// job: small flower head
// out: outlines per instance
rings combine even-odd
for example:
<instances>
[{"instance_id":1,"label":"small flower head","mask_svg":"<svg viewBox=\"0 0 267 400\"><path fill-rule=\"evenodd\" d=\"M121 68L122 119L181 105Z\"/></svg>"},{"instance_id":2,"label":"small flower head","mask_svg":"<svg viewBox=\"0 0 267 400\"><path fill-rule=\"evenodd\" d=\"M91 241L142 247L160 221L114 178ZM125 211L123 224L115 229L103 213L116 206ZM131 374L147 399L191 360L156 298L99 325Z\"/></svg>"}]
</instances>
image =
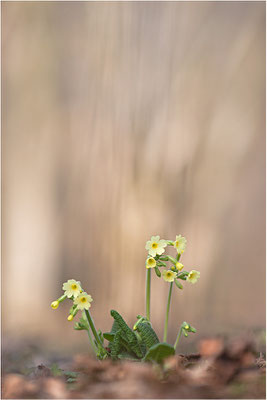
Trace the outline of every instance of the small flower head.
<instances>
[{"instance_id":1,"label":"small flower head","mask_svg":"<svg viewBox=\"0 0 267 400\"><path fill-rule=\"evenodd\" d=\"M74 317L72 316L74 315L70 314L67 319L69 320L67 321L72 321Z\"/></svg>"},{"instance_id":2,"label":"small flower head","mask_svg":"<svg viewBox=\"0 0 267 400\"><path fill-rule=\"evenodd\" d=\"M184 336L188 336L188 332L195 333L196 333L196 329L186 322L184 321L182 325L181 326Z\"/></svg>"},{"instance_id":3,"label":"small flower head","mask_svg":"<svg viewBox=\"0 0 267 400\"><path fill-rule=\"evenodd\" d=\"M71 298L72 296L75 298L80 294L81 290L81 284L80 282L73 279L71 279L64 283L62 288L65 292L65 296L66 294L68 298Z\"/></svg>"},{"instance_id":4,"label":"small flower head","mask_svg":"<svg viewBox=\"0 0 267 400\"><path fill-rule=\"evenodd\" d=\"M184 265L182 263L178 262L177 261L176 266L177 270L180 271L184 268Z\"/></svg>"},{"instance_id":5,"label":"small flower head","mask_svg":"<svg viewBox=\"0 0 267 400\"><path fill-rule=\"evenodd\" d=\"M81 292L79 296L75 298L74 303L76 306L77 304L77 309L82 310L86 309L87 311L91 306L91 304L89 304L93 301L92 297L85 292Z\"/></svg>"},{"instance_id":6,"label":"small flower head","mask_svg":"<svg viewBox=\"0 0 267 400\"><path fill-rule=\"evenodd\" d=\"M182 235L178 235L177 234L176 239L174 242L174 246L176 249L178 254L182 254L185 250L187 241L186 238L181 236Z\"/></svg>"},{"instance_id":7,"label":"small flower head","mask_svg":"<svg viewBox=\"0 0 267 400\"><path fill-rule=\"evenodd\" d=\"M187 281L191 282L192 284L196 283L200 276L200 272L195 270L194 270L190 271L190 272L187 277Z\"/></svg>"},{"instance_id":8,"label":"small flower head","mask_svg":"<svg viewBox=\"0 0 267 400\"><path fill-rule=\"evenodd\" d=\"M156 267L156 261L153 257L149 257L146 261L146 268L152 268Z\"/></svg>"},{"instance_id":9,"label":"small flower head","mask_svg":"<svg viewBox=\"0 0 267 400\"><path fill-rule=\"evenodd\" d=\"M51 306L53 309L57 309L59 305L59 301L55 300L57 301L53 301L51 304Z\"/></svg>"},{"instance_id":10,"label":"small flower head","mask_svg":"<svg viewBox=\"0 0 267 400\"><path fill-rule=\"evenodd\" d=\"M148 249L148 254L153 257L157 256L155 255L160 255L164 253L165 252L165 248L167 245L166 241L162 239L160 239L160 236L152 236L149 242L148 240L145 247L147 251Z\"/></svg>"},{"instance_id":11,"label":"small flower head","mask_svg":"<svg viewBox=\"0 0 267 400\"><path fill-rule=\"evenodd\" d=\"M168 282L173 282L176 277L176 273L170 270L164 270L162 274L163 275L163 279Z\"/></svg>"}]
</instances>

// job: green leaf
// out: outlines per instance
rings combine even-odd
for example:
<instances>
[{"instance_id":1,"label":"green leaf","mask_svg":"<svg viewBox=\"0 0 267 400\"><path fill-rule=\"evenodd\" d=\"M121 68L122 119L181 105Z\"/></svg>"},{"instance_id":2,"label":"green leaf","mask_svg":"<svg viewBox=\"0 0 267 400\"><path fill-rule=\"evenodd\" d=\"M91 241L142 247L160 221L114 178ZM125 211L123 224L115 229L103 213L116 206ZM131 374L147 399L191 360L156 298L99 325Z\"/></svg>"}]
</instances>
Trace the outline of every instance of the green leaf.
<instances>
[{"instance_id":1,"label":"green leaf","mask_svg":"<svg viewBox=\"0 0 267 400\"><path fill-rule=\"evenodd\" d=\"M160 342L157 336L150 323L146 323L142 322L137 325L137 331L138 331L140 335L142 340L148 349L152 347L154 345Z\"/></svg>"},{"instance_id":2,"label":"green leaf","mask_svg":"<svg viewBox=\"0 0 267 400\"><path fill-rule=\"evenodd\" d=\"M164 359L170 356L175 354L175 350L174 347L166 343L157 343L149 349L143 360L146 361L153 361L157 363L162 363Z\"/></svg>"},{"instance_id":3,"label":"green leaf","mask_svg":"<svg viewBox=\"0 0 267 400\"><path fill-rule=\"evenodd\" d=\"M122 337L127 343L130 347L133 352L139 357L142 358L143 356L136 336L134 332L131 330L122 317L117 311L111 309L110 313L111 315L118 324L120 328L122 336ZM115 343L115 338L114 341Z\"/></svg>"},{"instance_id":4,"label":"green leaf","mask_svg":"<svg viewBox=\"0 0 267 400\"><path fill-rule=\"evenodd\" d=\"M105 332L107 333L103 333L103 336L107 341L112 342L113 342L115 334L116 333Z\"/></svg>"},{"instance_id":5,"label":"green leaf","mask_svg":"<svg viewBox=\"0 0 267 400\"><path fill-rule=\"evenodd\" d=\"M140 359L139 359L132 354L131 354L127 352L121 352L118 356L119 359L123 360L136 361L140 361Z\"/></svg>"}]
</instances>

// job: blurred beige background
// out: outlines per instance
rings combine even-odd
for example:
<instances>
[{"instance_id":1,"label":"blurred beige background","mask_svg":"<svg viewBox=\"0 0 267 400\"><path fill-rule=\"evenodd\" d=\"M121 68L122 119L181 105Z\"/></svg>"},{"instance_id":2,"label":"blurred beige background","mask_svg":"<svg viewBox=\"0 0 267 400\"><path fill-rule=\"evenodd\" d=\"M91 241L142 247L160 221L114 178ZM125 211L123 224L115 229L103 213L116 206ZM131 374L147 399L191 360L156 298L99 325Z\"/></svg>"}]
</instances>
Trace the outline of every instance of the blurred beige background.
<instances>
[{"instance_id":1,"label":"blurred beige background","mask_svg":"<svg viewBox=\"0 0 267 400\"><path fill-rule=\"evenodd\" d=\"M188 269L194 268L202 272L198 285L185 284L184 292L175 289L171 308L169 341L174 340L179 324L185 319L198 329L198 337L210 333L242 332L264 327L265 323L265 3L261 2L76 2L2 2L2 84L3 268L2 281L4 338L33 338L47 343L53 341L55 347L87 345L85 334L73 331L67 318L67 307L52 311L49 304L61 294L62 283L70 278L79 279L94 299L92 314L98 327L108 331L111 325L110 308L118 309L129 323L133 323L136 315L145 313L145 243L154 233L170 240L180 233L187 237L188 246L182 260ZM152 323L162 334L168 286L153 274L152 297Z\"/></svg>"}]
</instances>

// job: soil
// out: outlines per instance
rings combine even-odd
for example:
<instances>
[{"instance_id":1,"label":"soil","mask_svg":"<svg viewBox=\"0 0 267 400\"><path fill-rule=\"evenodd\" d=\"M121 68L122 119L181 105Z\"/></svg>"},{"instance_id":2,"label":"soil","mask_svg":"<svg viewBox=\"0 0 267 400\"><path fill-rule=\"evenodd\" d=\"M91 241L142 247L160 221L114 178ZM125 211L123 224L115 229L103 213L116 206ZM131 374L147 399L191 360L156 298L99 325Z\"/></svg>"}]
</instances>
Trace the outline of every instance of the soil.
<instances>
[{"instance_id":1,"label":"soil","mask_svg":"<svg viewBox=\"0 0 267 400\"><path fill-rule=\"evenodd\" d=\"M253 344L249 339L241 338L234 339L225 343L222 338L210 338L201 341L198 346L199 353L187 355L177 355L166 359L162 366L149 363L126 362L99 361L85 355L76 355L67 369L60 368L56 365L38 365L30 371L17 371L11 367L12 361L10 357L3 360L2 398L31 399L75 399L94 398L139 399L154 398L167 399L252 399L265 398L265 383L266 367L265 356L261 353L256 353Z\"/></svg>"}]
</instances>

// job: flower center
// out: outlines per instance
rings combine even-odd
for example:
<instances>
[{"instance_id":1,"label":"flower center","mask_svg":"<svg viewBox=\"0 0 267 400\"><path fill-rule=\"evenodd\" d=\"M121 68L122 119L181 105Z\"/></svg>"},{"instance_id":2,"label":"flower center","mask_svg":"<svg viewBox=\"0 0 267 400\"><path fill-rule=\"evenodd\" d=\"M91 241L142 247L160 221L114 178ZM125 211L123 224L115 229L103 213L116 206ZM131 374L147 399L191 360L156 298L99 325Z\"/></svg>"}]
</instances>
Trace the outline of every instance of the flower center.
<instances>
[{"instance_id":1,"label":"flower center","mask_svg":"<svg viewBox=\"0 0 267 400\"><path fill-rule=\"evenodd\" d=\"M152 242L152 248L156 249L158 246L158 244L154 242L153 244Z\"/></svg>"},{"instance_id":2,"label":"flower center","mask_svg":"<svg viewBox=\"0 0 267 400\"><path fill-rule=\"evenodd\" d=\"M84 303L85 301L86 303L86 298L84 297L82 297L80 301Z\"/></svg>"},{"instance_id":3,"label":"flower center","mask_svg":"<svg viewBox=\"0 0 267 400\"><path fill-rule=\"evenodd\" d=\"M148 264L151 265L154 263L154 259L153 258L149 258L148 260Z\"/></svg>"},{"instance_id":4,"label":"flower center","mask_svg":"<svg viewBox=\"0 0 267 400\"><path fill-rule=\"evenodd\" d=\"M178 239L175 243L175 246L178 247L179 246L179 242Z\"/></svg>"},{"instance_id":5,"label":"flower center","mask_svg":"<svg viewBox=\"0 0 267 400\"><path fill-rule=\"evenodd\" d=\"M77 289L77 285L76 284L72 284L71 288L73 289L71 290L76 290Z\"/></svg>"},{"instance_id":6,"label":"flower center","mask_svg":"<svg viewBox=\"0 0 267 400\"><path fill-rule=\"evenodd\" d=\"M170 273L169 271L167 274L167 277L171 277L172 275L171 271Z\"/></svg>"}]
</instances>

